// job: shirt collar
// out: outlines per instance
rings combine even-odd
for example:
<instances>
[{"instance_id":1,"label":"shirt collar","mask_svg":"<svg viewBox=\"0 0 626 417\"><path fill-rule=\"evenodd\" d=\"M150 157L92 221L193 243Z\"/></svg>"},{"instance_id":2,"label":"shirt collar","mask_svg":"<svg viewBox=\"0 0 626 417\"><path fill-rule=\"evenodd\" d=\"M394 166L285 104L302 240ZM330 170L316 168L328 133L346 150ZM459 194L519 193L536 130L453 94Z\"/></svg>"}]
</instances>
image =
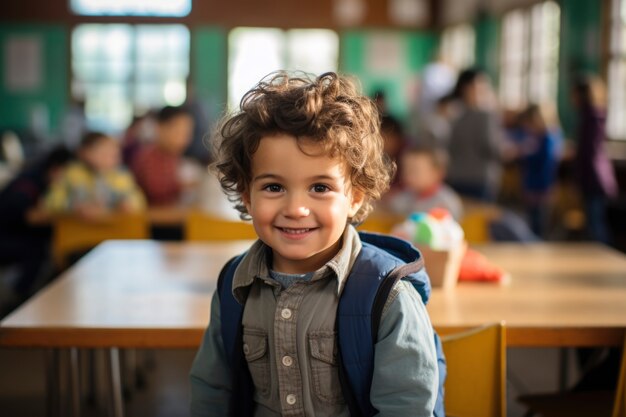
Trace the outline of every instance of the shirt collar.
<instances>
[{"instance_id":1,"label":"shirt collar","mask_svg":"<svg viewBox=\"0 0 626 417\"><path fill-rule=\"evenodd\" d=\"M236 269L233 279L233 294L235 298L239 303L243 304L247 293L246 288L253 284L255 279L261 279L265 281L271 279L268 266L271 259L271 248L260 240L257 240L248 251ZM358 234L355 228L351 225L347 225L342 237L342 247L335 256L319 269L315 271L311 281L315 281L327 277L330 273L337 281L337 295L340 296L345 285L345 281L361 249L362 245Z\"/></svg>"}]
</instances>

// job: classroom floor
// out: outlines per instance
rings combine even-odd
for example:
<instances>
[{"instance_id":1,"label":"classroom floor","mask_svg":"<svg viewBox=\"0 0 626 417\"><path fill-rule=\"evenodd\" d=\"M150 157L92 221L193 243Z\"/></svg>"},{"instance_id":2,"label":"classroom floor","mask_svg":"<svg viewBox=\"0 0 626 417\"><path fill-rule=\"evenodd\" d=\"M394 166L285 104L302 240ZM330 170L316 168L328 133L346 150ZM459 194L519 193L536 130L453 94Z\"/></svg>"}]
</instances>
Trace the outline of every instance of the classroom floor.
<instances>
[{"instance_id":1,"label":"classroom floor","mask_svg":"<svg viewBox=\"0 0 626 417\"><path fill-rule=\"evenodd\" d=\"M155 367L147 372L147 385L145 389L135 390L131 398L126 401L126 416L131 417L136 416L171 417L188 416L188 406L189 388L187 375L195 354L193 350L156 350L154 353ZM37 349L0 349L0 408L2 416L19 417L39 417L45 415L45 370L44 351ZM525 410L514 401L521 392L534 392L556 389L557 377L558 351L553 349L509 349L508 356L509 367L508 384L508 417L522 417ZM106 411L102 405L98 408L84 404L83 415L89 417L107 416Z\"/></svg>"}]
</instances>

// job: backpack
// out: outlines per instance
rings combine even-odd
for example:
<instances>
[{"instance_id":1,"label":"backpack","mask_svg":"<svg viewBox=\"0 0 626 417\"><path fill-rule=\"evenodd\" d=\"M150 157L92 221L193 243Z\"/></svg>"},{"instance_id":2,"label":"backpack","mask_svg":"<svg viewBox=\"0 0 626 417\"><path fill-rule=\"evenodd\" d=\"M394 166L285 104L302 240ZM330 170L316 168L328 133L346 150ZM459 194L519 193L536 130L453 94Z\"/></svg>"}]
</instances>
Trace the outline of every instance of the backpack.
<instances>
[{"instance_id":1,"label":"backpack","mask_svg":"<svg viewBox=\"0 0 626 417\"><path fill-rule=\"evenodd\" d=\"M383 235L359 232L362 243L362 248L346 281L338 306L336 322L338 342L339 375L343 393L352 416L373 416L378 412L369 401L374 362L374 347L383 310L389 294L399 279L410 281L426 304L430 293L430 284L420 253L406 241ZM221 271L218 284L222 322L222 339L233 373L233 391L240 394L233 396L230 408L231 416L252 416L254 408L253 397L254 388L243 351L243 340L242 321L244 305L238 303L232 294L232 283L235 271L245 253L230 260ZM445 417L443 402L443 388L447 371L441 343L438 335L434 332L439 374L439 387L434 413L434 417Z\"/></svg>"}]
</instances>

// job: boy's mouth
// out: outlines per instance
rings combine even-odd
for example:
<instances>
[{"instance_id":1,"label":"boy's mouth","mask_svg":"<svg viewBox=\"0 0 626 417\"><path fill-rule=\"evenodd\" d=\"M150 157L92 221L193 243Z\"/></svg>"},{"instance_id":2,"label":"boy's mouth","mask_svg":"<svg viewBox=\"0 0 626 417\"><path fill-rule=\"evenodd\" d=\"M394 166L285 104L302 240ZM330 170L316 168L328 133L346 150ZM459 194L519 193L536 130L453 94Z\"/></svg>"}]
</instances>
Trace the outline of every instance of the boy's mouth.
<instances>
[{"instance_id":1,"label":"boy's mouth","mask_svg":"<svg viewBox=\"0 0 626 417\"><path fill-rule=\"evenodd\" d=\"M283 233L291 235L302 235L307 233L313 230L315 230L315 228L291 228L279 227L277 228L283 232Z\"/></svg>"}]
</instances>

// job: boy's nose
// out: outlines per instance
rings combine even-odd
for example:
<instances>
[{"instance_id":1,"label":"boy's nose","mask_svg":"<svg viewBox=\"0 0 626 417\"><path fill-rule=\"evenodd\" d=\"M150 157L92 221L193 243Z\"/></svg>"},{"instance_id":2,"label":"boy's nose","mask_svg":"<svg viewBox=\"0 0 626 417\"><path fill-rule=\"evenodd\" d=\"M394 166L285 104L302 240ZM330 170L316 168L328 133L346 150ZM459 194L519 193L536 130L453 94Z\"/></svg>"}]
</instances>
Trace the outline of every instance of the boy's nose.
<instances>
[{"instance_id":1,"label":"boy's nose","mask_svg":"<svg viewBox=\"0 0 626 417\"><path fill-rule=\"evenodd\" d=\"M286 205L284 209L284 215L287 217L297 218L306 217L310 215L310 210L302 200L298 198L290 198Z\"/></svg>"}]
</instances>

